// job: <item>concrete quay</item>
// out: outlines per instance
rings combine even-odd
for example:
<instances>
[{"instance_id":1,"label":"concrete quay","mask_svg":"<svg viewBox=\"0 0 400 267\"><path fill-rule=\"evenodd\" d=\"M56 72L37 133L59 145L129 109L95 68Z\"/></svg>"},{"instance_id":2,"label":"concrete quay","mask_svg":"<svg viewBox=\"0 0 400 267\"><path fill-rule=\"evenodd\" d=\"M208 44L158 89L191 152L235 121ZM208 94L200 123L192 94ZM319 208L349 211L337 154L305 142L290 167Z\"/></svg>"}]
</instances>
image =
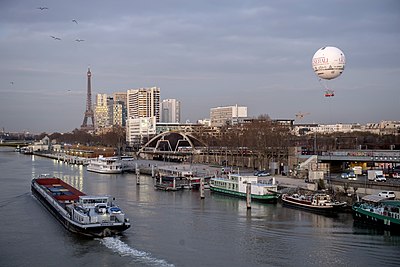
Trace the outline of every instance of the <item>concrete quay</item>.
<instances>
[{"instance_id":1,"label":"concrete quay","mask_svg":"<svg viewBox=\"0 0 400 267\"><path fill-rule=\"evenodd\" d=\"M153 160L137 159L137 164L140 174L149 175L157 175L160 170L192 171L193 175L197 177L211 177L223 175L222 170L230 168L229 169L236 173L247 174L252 174L255 170L243 168L235 168L211 165L197 163L193 164L184 163L182 164L173 162L157 161ZM279 186L291 188L300 188L308 190L315 190L315 184L305 183L303 179L289 177L278 175L263 177L266 179L275 178ZM87 158L67 155L62 153L53 153L33 152L34 155L65 162L69 164L87 165L91 159Z\"/></svg>"},{"instance_id":2,"label":"concrete quay","mask_svg":"<svg viewBox=\"0 0 400 267\"><path fill-rule=\"evenodd\" d=\"M86 165L89 164L90 159L88 158L75 156L67 155L63 153L49 153L37 152L33 152L33 155L44 157L57 160L60 161L62 161L69 164Z\"/></svg>"},{"instance_id":3,"label":"concrete quay","mask_svg":"<svg viewBox=\"0 0 400 267\"><path fill-rule=\"evenodd\" d=\"M160 161L140 159L137 159L137 165L140 174L155 176L159 173L160 170L167 171L191 171L195 177L206 178L223 175L222 171L228 169L236 173L247 174L252 174L255 170L247 168L234 168L230 167L196 163L195 164ZM398 197L400 194L400 186L395 186L388 183L380 184L379 185L359 182L357 181L333 180L324 180L325 186L332 189L337 193L345 193L345 187L347 187L347 192L352 198L357 194L361 196L372 194L387 190L394 191ZM298 178L279 175L262 177L267 180L274 177L280 189L284 191L292 189L299 189L311 191L316 191L318 188L317 182L307 183L302 178ZM86 165L90 162L90 158L79 157L68 155L61 153L56 153L34 152L34 155L62 161L69 164ZM355 192L354 188L357 188L357 192Z\"/></svg>"},{"instance_id":4,"label":"concrete quay","mask_svg":"<svg viewBox=\"0 0 400 267\"><path fill-rule=\"evenodd\" d=\"M240 168L234 168L219 166L203 164L195 163L197 164L181 164L172 162L168 162L149 160L137 159L138 167L141 174L150 175L158 173L160 169L165 170L188 171L192 171L193 175L199 177L210 177L219 176L223 175L222 170L228 168L234 172L248 175L253 174L254 170L250 169ZM267 180L274 177L279 186L287 188L301 188L307 190L316 190L316 185L313 183L306 183L303 179L290 177L279 175L273 175L271 176L262 177Z\"/></svg>"}]
</instances>

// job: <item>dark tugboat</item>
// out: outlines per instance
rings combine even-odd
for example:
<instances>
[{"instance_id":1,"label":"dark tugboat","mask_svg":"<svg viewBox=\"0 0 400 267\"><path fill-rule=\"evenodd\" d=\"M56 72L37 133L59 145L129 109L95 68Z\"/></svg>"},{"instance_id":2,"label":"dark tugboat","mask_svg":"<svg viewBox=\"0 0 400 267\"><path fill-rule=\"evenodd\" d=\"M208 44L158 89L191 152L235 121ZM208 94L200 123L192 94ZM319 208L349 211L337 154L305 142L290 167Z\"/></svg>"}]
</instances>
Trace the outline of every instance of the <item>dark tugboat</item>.
<instances>
[{"instance_id":1,"label":"dark tugboat","mask_svg":"<svg viewBox=\"0 0 400 267\"><path fill-rule=\"evenodd\" d=\"M296 208L307 210L318 213L327 214L334 214L342 209L347 203L341 203L332 201L330 195L323 193L314 193L316 194L309 195L293 194L291 195L287 194L283 194L281 198L284 205Z\"/></svg>"}]
</instances>

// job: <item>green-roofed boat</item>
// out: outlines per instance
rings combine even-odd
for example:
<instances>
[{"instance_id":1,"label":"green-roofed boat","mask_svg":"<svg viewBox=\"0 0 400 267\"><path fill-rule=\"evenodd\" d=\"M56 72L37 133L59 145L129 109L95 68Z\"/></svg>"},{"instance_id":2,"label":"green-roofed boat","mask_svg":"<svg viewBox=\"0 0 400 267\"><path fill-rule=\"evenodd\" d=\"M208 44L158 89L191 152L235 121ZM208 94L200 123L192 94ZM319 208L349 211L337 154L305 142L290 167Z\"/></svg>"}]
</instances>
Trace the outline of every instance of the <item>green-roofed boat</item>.
<instances>
[{"instance_id":1,"label":"green-roofed boat","mask_svg":"<svg viewBox=\"0 0 400 267\"><path fill-rule=\"evenodd\" d=\"M278 198L277 185L273 177L268 180L264 180L256 176L252 175L229 174L227 177L215 178L211 178L210 183L210 189L211 191L228 195L243 198L247 197L246 189L247 191L247 184L250 184L251 195L251 199L256 201L272 203L276 203Z\"/></svg>"},{"instance_id":2,"label":"green-roofed boat","mask_svg":"<svg viewBox=\"0 0 400 267\"><path fill-rule=\"evenodd\" d=\"M400 232L400 200L387 200L386 198L375 195L369 195L364 197L363 197L361 201L356 203L352 206L353 216L355 220L364 222L370 224L376 225L395 232Z\"/></svg>"}]
</instances>

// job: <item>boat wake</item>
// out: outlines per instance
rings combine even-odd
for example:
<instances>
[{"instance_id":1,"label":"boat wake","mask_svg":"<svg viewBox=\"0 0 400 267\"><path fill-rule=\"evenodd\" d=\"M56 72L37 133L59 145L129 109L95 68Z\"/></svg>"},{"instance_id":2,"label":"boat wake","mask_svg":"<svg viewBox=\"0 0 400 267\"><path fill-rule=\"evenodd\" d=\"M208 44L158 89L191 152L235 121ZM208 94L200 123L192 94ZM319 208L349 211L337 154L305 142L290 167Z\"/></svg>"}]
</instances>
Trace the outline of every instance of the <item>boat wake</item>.
<instances>
[{"instance_id":1,"label":"boat wake","mask_svg":"<svg viewBox=\"0 0 400 267\"><path fill-rule=\"evenodd\" d=\"M119 237L104 237L106 238L99 239L102 244L113 251L124 257L132 257L136 262L151 266L169 266L171 267L175 265L169 263L164 260L155 258L149 253L135 249L131 247L127 244L120 240Z\"/></svg>"},{"instance_id":2,"label":"boat wake","mask_svg":"<svg viewBox=\"0 0 400 267\"><path fill-rule=\"evenodd\" d=\"M1 201L0 202L0 208L6 207L7 205L12 204L12 203L17 201L21 198L30 194L29 192L25 193L24 193L20 195L15 196L11 198Z\"/></svg>"}]
</instances>

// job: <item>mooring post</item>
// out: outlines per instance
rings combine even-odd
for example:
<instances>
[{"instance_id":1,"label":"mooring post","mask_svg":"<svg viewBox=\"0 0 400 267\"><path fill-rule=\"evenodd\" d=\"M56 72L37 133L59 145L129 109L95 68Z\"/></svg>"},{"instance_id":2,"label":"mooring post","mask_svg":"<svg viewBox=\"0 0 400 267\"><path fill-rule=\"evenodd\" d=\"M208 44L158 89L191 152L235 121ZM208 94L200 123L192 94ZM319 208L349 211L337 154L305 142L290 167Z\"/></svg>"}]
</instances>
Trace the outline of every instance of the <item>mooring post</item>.
<instances>
[{"instance_id":1,"label":"mooring post","mask_svg":"<svg viewBox=\"0 0 400 267\"><path fill-rule=\"evenodd\" d=\"M200 178L200 198L203 199L205 198L204 193L204 178Z\"/></svg>"},{"instance_id":2,"label":"mooring post","mask_svg":"<svg viewBox=\"0 0 400 267\"><path fill-rule=\"evenodd\" d=\"M138 165L139 164L135 163L136 181L137 179L136 184L139 185L140 183L140 169L139 171Z\"/></svg>"},{"instance_id":3,"label":"mooring post","mask_svg":"<svg viewBox=\"0 0 400 267\"><path fill-rule=\"evenodd\" d=\"M154 169L154 165L151 165L151 173L153 179L155 176Z\"/></svg>"},{"instance_id":4,"label":"mooring post","mask_svg":"<svg viewBox=\"0 0 400 267\"><path fill-rule=\"evenodd\" d=\"M175 191L176 187L176 179L174 176L173 181L173 188Z\"/></svg>"},{"instance_id":5,"label":"mooring post","mask_svg":"<svg viewBox=\"0 0 400 267\"><path fill-rule=\"evenodd\" d=\"M251 209L251 183L248 182L246 186L246 195L247 201L246 199L247 209Z\"/></svg>"}]
</instances>

